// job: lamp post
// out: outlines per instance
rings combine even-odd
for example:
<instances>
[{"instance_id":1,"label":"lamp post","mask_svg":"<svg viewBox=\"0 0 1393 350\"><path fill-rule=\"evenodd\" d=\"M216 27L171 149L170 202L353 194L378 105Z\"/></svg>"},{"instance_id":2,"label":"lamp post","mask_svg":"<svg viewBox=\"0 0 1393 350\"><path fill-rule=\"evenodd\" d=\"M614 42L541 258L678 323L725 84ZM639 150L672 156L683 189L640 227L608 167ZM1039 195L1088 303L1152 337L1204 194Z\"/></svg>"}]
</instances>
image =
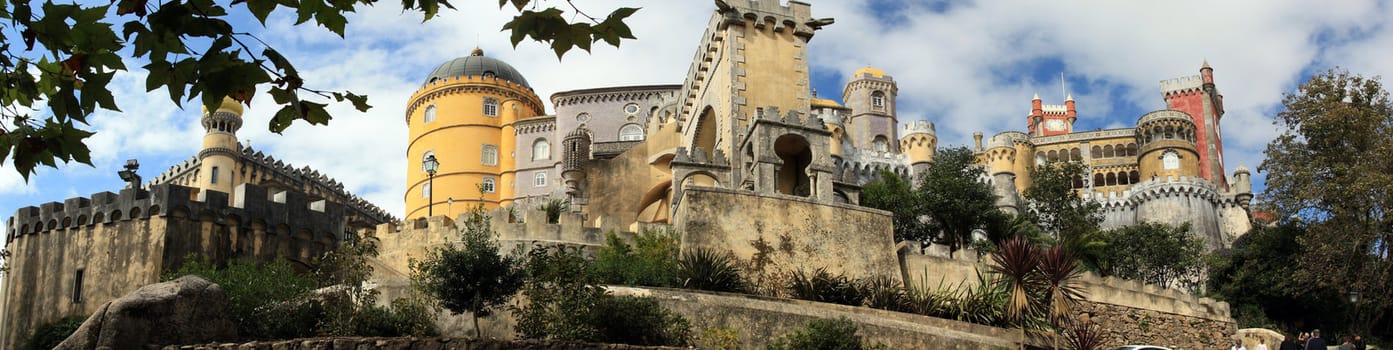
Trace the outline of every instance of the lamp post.
<instances>
[{"instance_id":1,"label":"lamp post","mask_svg":"<svg viewBox=\"0 0 1393 350\"><path fill-rule=\"evenodd\" d=\"M429 188L428 195L428 217L433 215L433 177L437 171L440 164L434 155L429 155L422 163L422 170L428 174L428 183L427 187Z\"/></svg>"},{"instance_id":2,"label":"lamp post","mask_svg":"<svg viewBox=\"0 0 1393 350\"><path fill-rule=\"evenodd\" d=\"M128 183L128 188L134 189L140 187L141 178L137 172L139 165L137 159L128 159L123 170L118 171L118 176L124 181Z\"/></svg>"},{"instance_id":3,"label":"lamp post","mask_svg":"<svg viewBox=\"0 0 1393 350\"><path fill-rule=\"evenodd\" d=\"M1359 320L1358 309L1358 304L1361 296L1359 291L1351 289L1348 293L1348 300L1351 304L1350 315L1350 323L1348 327L1352 333L1358 334L1361 330L1358 324Z\"/></svg>"}]
</instances>

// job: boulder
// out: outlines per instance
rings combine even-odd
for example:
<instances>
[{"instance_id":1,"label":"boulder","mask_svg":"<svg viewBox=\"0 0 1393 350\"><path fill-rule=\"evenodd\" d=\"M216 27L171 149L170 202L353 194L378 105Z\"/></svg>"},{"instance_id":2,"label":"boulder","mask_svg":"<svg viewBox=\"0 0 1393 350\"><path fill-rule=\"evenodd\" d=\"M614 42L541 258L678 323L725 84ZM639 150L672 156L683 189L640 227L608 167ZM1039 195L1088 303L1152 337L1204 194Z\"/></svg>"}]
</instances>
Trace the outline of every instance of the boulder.
<instances>
[{"instance_id":1,"label":"boulder","mask_svg":"<svg viewBox=\"0 0 1393 350\"><path fill-rule=\"evenodd\" d=\"M145 348L147 344L198 344L236 339L236 325L228 318L228 300L221 287L205 279L195 276L185 276L172 281L143 286L135 291L105 304L91 316L68 338L54 349L134 349Z\"/></svg>"}]
</instances>

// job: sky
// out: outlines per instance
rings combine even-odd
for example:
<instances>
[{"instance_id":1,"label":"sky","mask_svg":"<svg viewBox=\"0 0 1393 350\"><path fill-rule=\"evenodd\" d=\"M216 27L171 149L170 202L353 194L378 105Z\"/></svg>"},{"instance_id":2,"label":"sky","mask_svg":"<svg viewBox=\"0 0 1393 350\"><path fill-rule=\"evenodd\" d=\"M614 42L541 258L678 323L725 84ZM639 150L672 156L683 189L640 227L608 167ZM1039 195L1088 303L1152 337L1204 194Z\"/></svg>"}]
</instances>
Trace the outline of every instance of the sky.
<instances>
[{"instance_id":1,"label":"sky","mask_svg":"<svg viewBox=\"0 0 1393 350\"><path fill-rule=\"evenodd\" d=\"M1141 114L1163 108L1158 81L1195 74L1207 59L1228 110L1221 121L1228 174L1241 163L1254 170L1255 189L1261 191L1264 175L1258 171L1266 144L1279 132L1272 122L1283 96L1310 75L1338 66L1366 76L1387 75L1393 64L1393 5L1372 1L1176 1L1154 2L1090 1L874 1L811 0L813 16L837 20L817 33L808 46L812 83L821 97L837 99L851 71L868 65L885 70L898 82L899 121L927 120L936 124L941 146L971 145L973 131L986 134L1023 129L1032 95L1038 93L1046 104L1062 104L1066 91L1075 98L1079 115L1075 130L1130 127ZM289 13L274 14L265 26L249 19L242 4L232 8L240 31L252 33L291 59L313 88L366 94L374 108L363 114L342 103L330 108L336 118L327 126L295 125L279 136L265 127L276 108L268 96L258 96L246 110L240 140L295 167L309 166L340 181L351 191L400 217L404 211L407 130L403 118L406 101L433 68L476 47L516 67L544 100L559 91L610 86L682 83L714 5L712 1L635 1L581 0L574 3L595 16L620 6L643 7L627 21L638 38L617 48L598 44L589 53L577 50L558 60L546 45L526 40L514 49L499 29L514 13L511 8L500 10L493 1L455 1L457 7L423 23L419 13L401 11L395 2L383 2L350 15L345 39L311 24L295 26ZM41 169L26 182L8 163L0 165L0 217L8 217L21 207L122 188L116 173L127 159L138 159L147 180L197 153L202 135L197 102L177 107L162 89L146 93L141 61L133 59L110 85L123 112L101 112L91 117L93 166L76 163ZM561 0L550 0L542 4L569 7Z\"/></svg>"}]
</instances>

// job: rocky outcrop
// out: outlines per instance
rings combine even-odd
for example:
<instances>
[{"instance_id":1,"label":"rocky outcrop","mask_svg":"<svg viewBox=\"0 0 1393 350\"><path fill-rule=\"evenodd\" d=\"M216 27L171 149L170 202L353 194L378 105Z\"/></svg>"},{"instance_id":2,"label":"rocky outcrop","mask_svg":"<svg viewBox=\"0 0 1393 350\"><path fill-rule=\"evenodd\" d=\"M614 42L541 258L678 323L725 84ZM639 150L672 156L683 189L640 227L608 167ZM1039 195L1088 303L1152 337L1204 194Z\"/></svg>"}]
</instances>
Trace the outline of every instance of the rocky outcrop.
<instances>
[{"instance_id":1,"label":"rocky outcrop","mask_svg":"<svg viewBox=\"0 0 1393 350\"><path fill-rule=\"evenodd\" d=\"M237 339L235 324L227 316L228 300L220 286L198 276L185 276L173 281L148 285L104 305L83 323L77 331L55 348L60 350L113 349L143 349L148 344L193 344Z\"/></svg>"}]
</instances>

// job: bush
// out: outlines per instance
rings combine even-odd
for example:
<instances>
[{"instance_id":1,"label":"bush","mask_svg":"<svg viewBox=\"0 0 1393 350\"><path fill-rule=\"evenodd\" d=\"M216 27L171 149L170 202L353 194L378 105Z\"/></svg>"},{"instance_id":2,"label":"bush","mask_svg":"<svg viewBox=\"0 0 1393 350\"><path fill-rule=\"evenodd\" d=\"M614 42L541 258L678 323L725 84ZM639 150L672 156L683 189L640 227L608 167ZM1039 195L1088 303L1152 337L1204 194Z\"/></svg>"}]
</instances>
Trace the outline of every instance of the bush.
<instances>
[{"instance_id":1,"label":"bush","mask_svg":"<svg viewBox=\"0 0 1393 350\"><path fill-rule=\"evenodd\" d=\"M596 280L590 273L589 263L578 249L573 247L550 247L538 246L530 250L524 269L528 275L522 290L527 304L512 311L517 321L516 331L524 338L678 346L686 344L689 324L685 319L663 308L653 298L621 297L612 296L603 288L595 285Z\"/></svg>"},{"instance_id":2,"label":"bush","mask_svg":"<svg viewBox=\"0 0 1393 350\"><path fill-rule=\"evenodd\" d=\"M728 326L721 326L723 327L708 328L704 330L696 337L695 342L696 347L701 349L722 350L732 350L741 348L741 343L739 339L739 331Z\"/></svg>"},{"instance_id":3,"label":"bush","mask_svg":"<svg viewBox=\"0 0 1393 350\"><path fill-rule=\"evenodd\" d=\"M800 270L792 273L787 283L786 287L794 298L812 301L824 302L855 306L861 306L865 298L859 282L851 279L842 274L832 275L823 268L819 268L810 274Z\"/></svg>"},{"instance_id":4,"label":"bush","mask_svg":"<svg viewBox=\"0 0 1393 350\"><path fill-rule=\"evenodd\" d=\"M902 312L913 312L908 294L902 283L889 277L882 276L867 280L862 291L865 301L865 306L878 309Z\"/></svg>"},{"instance_id":5,"label":"bush","mask_svg":"<svg viewBox=\"0 0 1393 350\"><path fill-rule=\"evenodd\" d=\"M67 338L78 329L87 317L79 316L71 316L40 325L28 339L22 343L22 349L27 350L43 350L52 349Z\"/></svg>"},{"instance_id":6,"label":"bush","mask_svg":"<svg viewBox=\"0 0 1393 350\"><path fill-rule=\"evenodd\" d=\"M631 246L611 232L606 235L606 244L597 251L594 262L589 266L599 282L607 284L635 285L664 287L678 287L678 271L679 234L675 231L668 229L659 230L645 229L635 239L635 244Z\"/></svg>"},{"instance_id":7,"label":"bush","mask_svg":"<svg viewBox=\"0 0 1393 350\"><path fill-rule=\"evenodd\" d=\"M463 223L462 242L459 246L449 244L429 250L424 260L411 260L412 280L426 294L439 301L440 305L456 315L468 312L473 316L477 338L482 336L479 327L479 317L491 314L492 309L504 303L516 294L524 282L520 256L502 256L487 217L480 207L469 212Z\"/></svg>"},{"instance_id":8,"label":"bush","mask_svg":"<svg viewBox=\"0 0 1393 350\"><path fill-rule=\"evenodd\" d=\"M398 298L393 301L389 307L369 306L359 313L359 320L353 324L354 328L352 334L356 336L371 337L389 337L405 335L424 336L433 336L439 334L431 320L433 316L431 307L422 301L415 299Z\"/></svg>"},{"instance_id":9,"label":"bush","mask_svg":"<svg viewBox=\"0 0 1393 350\"><path fill-rule=\"evenodd\" d=\"M745 290L744 284L733 258L727 253L704 248L697 248L683 255L677 263L677 274L682 288L724 292L741 292Z\"/></svg>"},{"instance_id":10,"label":"bush","mask_svg":"<svg viewBox=\"0 0 1393 350\"><path fill-rule=\"evenodd\" d=\"M833 319L819 319L808 322L803 328L768 346L767 349L791 349L804 350L809 349L832 350L857 350L865 348L862 344L862 338L856 334L858 330L856 325L846 318Z\"/></svg>"},{"instance_id":11,"label":"bush","mask_svg":"<svg viewBox=\"0 0 1393 350\"><path fill-rule=\"evenodd\" d=\"M163 276L165 281L186 275L199 275L221 286L229 299L229 316L238 327L239 334L246 339L286 339L312 336L325 310L317 302L304 300L316 282L307 277L297 274L286 260L278 259L269 263L262 264L247 260L233 260L228 262L226 267L220 269L206 258L190 256L180 268Z\"/></svg>"},{"instance_id":12,"label":"bush","mask_svg":"<svg viewBox=\"0 0 1393 350\"><path fill-rule=\"evenodd\" d=\"M559 219L562 213L569 209L569 202L565 200L553 198L548 200L539 206L539 209L546 211L547 223L554 224L559 222Z\"/></svg>"}]
</instances>

